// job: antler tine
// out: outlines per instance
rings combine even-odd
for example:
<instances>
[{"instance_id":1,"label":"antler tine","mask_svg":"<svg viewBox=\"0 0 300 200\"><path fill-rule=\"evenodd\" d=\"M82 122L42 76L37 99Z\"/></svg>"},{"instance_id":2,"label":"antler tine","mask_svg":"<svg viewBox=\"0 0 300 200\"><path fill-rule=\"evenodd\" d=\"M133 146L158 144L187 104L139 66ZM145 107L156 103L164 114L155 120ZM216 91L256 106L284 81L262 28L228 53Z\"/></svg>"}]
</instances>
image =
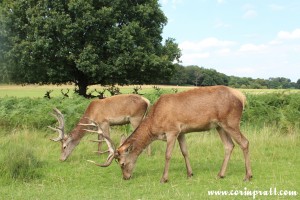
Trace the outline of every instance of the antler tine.
<instances>
[{"instance_id":1,"label":"antler tine","mask_svg":"<svg viewBox=\"0 0 300 200\"><path fill-rule=\"evenodd\" d=\"M62 113L56 108L53 109L54 112L52 113L51 114L58 120L59 124L59 128L63 129L64 127L64 117Z\"/></svg>"},{"instance_id":2,"label":"antler tine","mask_svg":"<svg viewBox=\"0 0 300 200\"><path fill-rule=\"evenodd\" d=\"M92 163L98 166L103 167L108 167L112 162L115 157L115 145L114 147L113 143L110 138L102 134L103 137L108 146L108 150L109 154L107 159L105 163L103 164L99 164L94 161L90 160L87 160L87 161Z\"/></svg>"},{"instance_id":3,"label":"antler tine","mask_svg":"<svg viewBox=\"0 0 300 200\"><path fill-rule=\"evenodd\" d=\"M58 120L59 126L60 127L56 127L54 128L50 126L47 127L50 128L52 130L57 131L59 135L57 138L51 139L51 140L56 142L59 141L63 140L64 136L64 117L62 113L56 108L54 108L52 113L49 113L53 116Z\"/></svg>"},{"instance_id":4,"label":"antler tine","mask_svg":"<svg viewBox=\"0 0 300 200\"><path fill-rule=\"evenodd\" d=\"M99 124L95 121L87 117L84 117L92 123L84 124L85 123L80 123L77 125L84 126L89 126L96 127L97 130L86 129L82 129L88 132L94 133L103 134L103 132Z\"/></svg>"},{"instance_id":5,"label":"antler tine","mask_svg":"<svg viewBox=\"0 0 300 200\"><path fill-rule=\"evenodd\" d=\"M108 158L104 164L99 164L94 161L90 160L86 160L98 166L102 167L106 167L110 165L115 157L115 147L113 143L110 138L104 135L102 130L100 126L96 121L92 120L91 119L86 117L91 123L87 124L80 123L79 125L84 126L93 126L97 128L97 130L84 129L85 131L98 133L98 134L102 136L104 140L107 144L108 148L108 150L104 152L109 152ZM95 142L104 142L101 140L97 141ZM100 153L105 153L103 152L102 152Z\"/></svg>"}]
</instances>

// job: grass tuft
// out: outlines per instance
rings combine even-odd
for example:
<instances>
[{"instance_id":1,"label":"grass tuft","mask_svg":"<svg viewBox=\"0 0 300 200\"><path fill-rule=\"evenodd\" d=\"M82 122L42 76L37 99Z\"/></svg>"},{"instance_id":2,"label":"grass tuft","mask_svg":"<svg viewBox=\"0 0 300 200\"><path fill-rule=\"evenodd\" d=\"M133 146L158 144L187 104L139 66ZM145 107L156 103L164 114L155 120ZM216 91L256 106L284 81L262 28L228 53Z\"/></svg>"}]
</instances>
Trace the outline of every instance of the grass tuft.
<instances>
[{"instance_id":1,"label":"grass tuft","mask_svg":"<svg viewBox=\"0 0 300 200\"><path fill-rule=\"evenodd\" d=\"M16 180L28 182L32 180L38 179L42 177L41 170L44 164L36 155L36 151L31 144L31 136L27 134L22 134L20 135L12 135L5 144L1 144L2 153L0 159L0 167L1 175L6 181L11 182L12 180Z\"/></svg>"}]
</instances>

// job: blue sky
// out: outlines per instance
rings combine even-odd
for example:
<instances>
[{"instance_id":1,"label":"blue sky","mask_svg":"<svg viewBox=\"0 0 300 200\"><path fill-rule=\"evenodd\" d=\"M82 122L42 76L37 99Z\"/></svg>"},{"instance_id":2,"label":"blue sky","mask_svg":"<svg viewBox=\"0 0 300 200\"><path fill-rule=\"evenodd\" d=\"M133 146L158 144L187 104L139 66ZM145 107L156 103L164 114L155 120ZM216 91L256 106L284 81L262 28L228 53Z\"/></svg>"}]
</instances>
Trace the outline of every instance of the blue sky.
<instances>
[{"instance_id":1,"label":"blue sky","mask_svg":"<svg viewBox=\"0 0 300 200\"><path fill-rule=\"evenodd\" d=\"M225 74L243 77L262 78L267 79L271 77L283 77L288 78L295 82L300 78L300 0L226 0L159 0L162 9L168 19L168 24L164 27L163 38L171 37L175 39L182 51L181 65L196 65L214 69Z\"/></svg>"}]
</instances>

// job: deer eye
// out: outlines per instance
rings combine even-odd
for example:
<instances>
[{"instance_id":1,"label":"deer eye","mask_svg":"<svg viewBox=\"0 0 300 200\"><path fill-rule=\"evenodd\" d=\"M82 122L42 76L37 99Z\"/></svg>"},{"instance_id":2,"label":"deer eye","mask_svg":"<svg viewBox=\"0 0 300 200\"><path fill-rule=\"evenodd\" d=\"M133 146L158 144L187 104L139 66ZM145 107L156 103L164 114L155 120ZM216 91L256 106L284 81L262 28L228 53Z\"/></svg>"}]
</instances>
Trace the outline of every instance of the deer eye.
<instances>
[{"instance_id":1,"label":"deer eye","mask_svg":"<svg viewBox=\"0 0 300 200\"><path fill-rule=\"evenodd\" d=\"M125 167L125 163L120 163L121 168L124 168Z\"/></svg>"}]
</instances>

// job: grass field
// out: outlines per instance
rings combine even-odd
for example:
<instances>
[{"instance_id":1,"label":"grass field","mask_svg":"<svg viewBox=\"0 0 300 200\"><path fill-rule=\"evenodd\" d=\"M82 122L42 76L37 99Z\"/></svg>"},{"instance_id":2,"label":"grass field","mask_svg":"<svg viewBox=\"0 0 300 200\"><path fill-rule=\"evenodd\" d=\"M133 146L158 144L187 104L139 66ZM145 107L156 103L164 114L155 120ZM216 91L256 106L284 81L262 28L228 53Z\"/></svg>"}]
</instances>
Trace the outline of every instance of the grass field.
<instances>
[{"instance_id":1,"label":"grass field","mask_svg":"<svg viewBox=\"0 0 300 200\"><path fill-rule=\"evenodd\" d=\"M153 153L150 157L143 153L138 160L133 178L128 181L122 180L121 171L115 162L109 168L99 168L85 161L91 159L103 162L105 157L99 158L91 152L97 148L87 140L96 137L91 135L84 138L68 160L63 163L58 161L60 148L58 144L50 141L51 134L35 130L17 130L13 133L1 139L1 146L7 147L2 150L1 156L14 154L8 151L24 152L29 150L33 152L34 156L40 160L42 166L36 167L37 178L29 181L19 180L12 180L7 177L2 177L0 190L1 198L6 199L58 199L62 198L69 199L196 199L248 199L253 197L235 196L208 196L208 191L213 190L251 190L268 191L272 188L283 190L299 191L300 179L299 138L295 135L287 135L283 136L276 133L276 129L270 127L258 130L244 125L243 129L251 143L251 158L254 177L251 182L243 182L244 170L243 157L240 149L236 147L233 153L225 179L217 179L216 176L221 165L223 157L223 147L217 133L213 131L206 133L192 133L187 135L187 139L194 175L191 179L186 179L185 165L178 146L174 149L170 170L170 182L162 185L159 181L163 171L165 143L160 141L153 143ZM261 196L256 199L282 199L282 196ZM116 142L120 136L116 130L113 138ZM2 158L1 162L9 162ZM287 199L292 197L284 197Z\"/></svg>"},{"instance_id":2,"label":"grass field","mask_svg":"<svg viewBox=\"0 0 300 200\"><path fill-rule=\"evenodd\" d=\"M163 185L159 182L163 171L166 142L156 141L152 144L152 155L148 156L144 152L139 158L132 179L124 182L119 166L114 162L109 168L99 168L85 161L91 159L103 163L107 156L99 157L91 152L96 149L96 145L89 142L89 139L95 139L95 135L86 135L66 162L60 162L60 145L49 140L57 135L50 130L33 128L29 125L23 126L6 127L0 123L0 174L0 199L131 199L253 199L253 195L245 196L241 195L225 196L209 196L208 191L229 191L236 192L259 191L263 192L276 188L277 192L284 191L296 191L298 196L257 195L255 199L299 199L300 185L300 149L299 130L295 129L287 134L283 134L279 128L271 124L266 125L262 127L255 124L242 123L242 131L250 141L250 153L254 178L249 182L242 182L245 172L242 151L236 145L228 167L226 178L217 180L216 176L222 164L224 152L222 143L216 131L197 133L191 133L186 136L194 177L186 179L186 171L184 161L177 144L174 150L169 171L169 183ZM28 87L12 86L0 86L0 99L10 95L21 97L27 96L32 97L41 97L51 87L33 86ZM113 127L112 132L112 139L116 144L127 127ZM59 97L61 88L71 88L67 86L55 86L54 89ZM146 87L141 92L147 91ZM149 86L148 91L153 90ZM1 93L6 90L6 94ZM17 95L22 91L22 95Z\"/></svg>"},{"instance_id":3,"label":"grass field","mask_svg":"<svg viewBox=\"0 0 300 200\"><path fill-rule=\"evenodd\" d=\"M62 96L61 91L62 89L65 93L66 92L68 88L70 90L69 95L73 95L75 86L73 85L28 85L24 86L18 85L0 85L0 97L12 96L19 97L43 97L48 90L53 90L52 94L51 92L51 97L57 97ZM177 88L179 92L187 89L194 88L191 86L159 86L162 89L171 91L172 88ZM134 85L130 86L120 86L121 90L121 92L125 94L128 93L132 93L133 91ZM142 94L150 92L154 90L152 85L146 85L141 87L143 89L138 92ZM101 90L105 87L103 87L95 85L89 87L88 92L90 92L94 90L95 89ZM108 90L104 93L109 96L109 94Z\"/></svg>"},{"instance_id":4,"label":"grass field","mask_svg":"<svg viewBox=\"0 0 300 200\"><path fill-rule=\"evenodd\" d=\"M50 96L57 97L62 96L61 92L62 88L65 93L69 88L70 92L69 93L71 96L74 92L74 85L28 85L24 86L18 85L0 85L0 97L12 96L19 97L43 97L48 90L53 90ZM287 90L283 89L239 89L245 93L255 94L272 93L276 92L277 93L283 93L281 92L290 93L300 93L300 89L291 89ZM174 89L178 89L178 91L195 88L192 86L159 86L161 89L170 91L170 92ZM147 93L155 91L154 90L152 85L144 85L139 92L142 94ZM121 86L121 93L132 93L134 86ZM90 92L96 89L100 90L104 88L96 85L94 86L90 86L88 91ZM106 96L110 94L106 91Z\"/></svg>"}]
</instances>

